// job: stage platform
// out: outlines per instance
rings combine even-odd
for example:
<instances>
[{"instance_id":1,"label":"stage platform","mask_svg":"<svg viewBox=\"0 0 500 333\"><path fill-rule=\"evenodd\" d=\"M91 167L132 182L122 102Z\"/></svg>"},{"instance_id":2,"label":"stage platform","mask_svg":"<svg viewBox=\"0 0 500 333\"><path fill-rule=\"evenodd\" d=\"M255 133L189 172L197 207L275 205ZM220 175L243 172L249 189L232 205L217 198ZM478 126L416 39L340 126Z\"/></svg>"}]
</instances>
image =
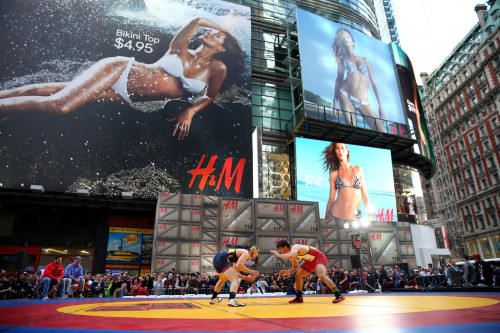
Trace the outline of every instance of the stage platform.
<instances>
[{"instance_id":1,"label":"stage platform","mask_svg":"<svg viewBox=\"0 0 500 333\"><path fill-rule=\"evenodd\" d=\"M237 298L247 306L237 308L227 307L227 298L215 305L210 305L206 297L110 299L94 298L79 300L13 300L0 302L0 332L17 333L21 332L38 333L52 332L56 333L137 332L341 332L423 332L427 333L460 332L500 332L500 293L384 293L380 294L347 294L344 302L331 304L332 295L305 295L303 304L289 304L290 296L248 297Z\"/></svg>"}]
</instances>

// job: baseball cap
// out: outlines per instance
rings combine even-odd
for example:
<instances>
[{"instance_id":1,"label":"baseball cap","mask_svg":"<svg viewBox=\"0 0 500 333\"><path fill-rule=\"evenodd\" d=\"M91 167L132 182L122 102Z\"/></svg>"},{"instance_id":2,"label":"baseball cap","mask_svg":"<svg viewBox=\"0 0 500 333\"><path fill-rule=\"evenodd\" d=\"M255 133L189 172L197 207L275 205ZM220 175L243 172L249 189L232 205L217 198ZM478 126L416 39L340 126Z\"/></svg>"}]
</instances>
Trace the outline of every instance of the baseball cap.
<instances>
[{"instance_id":1,"label":"baseball cap","mask_svg":"<svg viewBox=\"0 0 500 333\"><path fill-rule=\"evenodd\" d=\"M74 259L75 260L80 261L83 259L79 256L76 256Z\"/></svg>"},{"instance_id":2,"label":"baseball cap","mask_svg":"<svg viewBox=\"0 0 500 333\"><path fill-rule=\"evenodd\" d=\"M478 254L474 254L476 255L473 255L472 259L481 259L481 256Z\"/></svg>"}]
</instances>

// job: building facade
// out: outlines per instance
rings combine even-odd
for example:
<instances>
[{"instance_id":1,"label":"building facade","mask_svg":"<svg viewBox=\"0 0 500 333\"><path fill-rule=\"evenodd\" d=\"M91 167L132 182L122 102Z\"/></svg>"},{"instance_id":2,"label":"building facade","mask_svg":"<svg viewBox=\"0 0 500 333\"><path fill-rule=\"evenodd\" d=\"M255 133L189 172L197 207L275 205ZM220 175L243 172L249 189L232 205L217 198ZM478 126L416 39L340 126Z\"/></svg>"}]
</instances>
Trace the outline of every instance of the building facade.
<instances>
[{"instance_id":1,"label":"building facade","mask_svg":"<svg viewBox=\"0 0 500 333\"><path fill-rule=\"evenodd\" d=\"M476 25L438 68L428 76L425 72L421 74L424 84L424 94L423 103L437 157L437 170L436 175L429 184L434 217L438 218L447 227L447 232L456 248L455 256L460 257L461 253L472 255L478 253L484 258L500 257L500 228L499 224L500 208L500 179L499 175L500 147L499 83L500 61L500 32L498 28L499 1L489 1L489 7L478 5L475 9L480 20Z\"/></svg>"}]
</instances>

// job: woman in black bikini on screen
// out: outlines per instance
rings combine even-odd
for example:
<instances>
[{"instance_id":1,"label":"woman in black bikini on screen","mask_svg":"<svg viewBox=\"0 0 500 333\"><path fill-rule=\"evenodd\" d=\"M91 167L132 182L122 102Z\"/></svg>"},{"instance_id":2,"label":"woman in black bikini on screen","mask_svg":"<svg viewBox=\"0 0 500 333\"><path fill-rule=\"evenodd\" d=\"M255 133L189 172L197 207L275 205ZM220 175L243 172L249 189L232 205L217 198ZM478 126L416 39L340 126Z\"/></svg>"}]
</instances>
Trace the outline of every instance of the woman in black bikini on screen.
<instances>
[{"instance_id":1,"label":"woman in black bikini on screen","mask_svg":"<svg viewBox=\"0 0 500 333\"><path fill-rule=\"evenodd\" d=\"M363 171L360 166L354 166L350 164L350 153L347 144L332 142L323 152L325 169L330 172L329 180L330 184L330 193L325 216L326 219L333 218L340 220L351 221L357 219L354 211L359 209L362 198L367 211L369 210L370 204L367 192Z\"/></svg>"},{"instance_id":2,"label":"woman in black bikini on screen","mask_svg":"<svg viewBox=\"0 0 500 333\"><path fill-rule=\"evenodd\" d=\"M43 111L62 114L70 112L89 102L96 101L112 101L126 103L161 100L192 96L199 97L196 103L171 119L166 120L176 123L172 134L181 140L188 136L192 120L195 114L204 109L213 102L227 74L228 64L218 59L229 53L225 59L232 59L238 65L244 55L238 42L226 29L211 21L203 18L196 18L180 29L171 42L168 50L162 58L152 64L137 63L134 58L117 56L100 60L69 82L59 82L34 84L0 92L0 115L28 111ZM196 50L188 49L188 43L201 26L211 29L199 37L200 45Z\"/></svg>"}]
</instances>

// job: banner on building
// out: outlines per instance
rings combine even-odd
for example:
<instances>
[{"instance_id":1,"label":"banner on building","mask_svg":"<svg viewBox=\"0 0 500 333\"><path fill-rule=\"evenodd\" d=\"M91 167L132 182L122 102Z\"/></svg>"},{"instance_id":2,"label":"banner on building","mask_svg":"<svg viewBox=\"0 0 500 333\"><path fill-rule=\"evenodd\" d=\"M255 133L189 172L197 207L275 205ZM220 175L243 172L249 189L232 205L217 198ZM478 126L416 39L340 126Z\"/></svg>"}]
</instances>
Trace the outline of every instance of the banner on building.
<instances>
[{"instance_id":1,"label":"banner on building","mask_svg":"<svg viewBox=\"0 0 500 333\"><path fill-rule=\"evenodd\" d=\"M32 184L41 185L48 191L75 193L79 189L88 189L92 195L120 196L122 192L133 192L136 198L155 198L159 192L175 192L236 197L252 197L251 138L250 8L218 0L59 1L37 0L1 0L0 71L0 187L12 189L29 189Z\"/></svg>"}]
</instances>

